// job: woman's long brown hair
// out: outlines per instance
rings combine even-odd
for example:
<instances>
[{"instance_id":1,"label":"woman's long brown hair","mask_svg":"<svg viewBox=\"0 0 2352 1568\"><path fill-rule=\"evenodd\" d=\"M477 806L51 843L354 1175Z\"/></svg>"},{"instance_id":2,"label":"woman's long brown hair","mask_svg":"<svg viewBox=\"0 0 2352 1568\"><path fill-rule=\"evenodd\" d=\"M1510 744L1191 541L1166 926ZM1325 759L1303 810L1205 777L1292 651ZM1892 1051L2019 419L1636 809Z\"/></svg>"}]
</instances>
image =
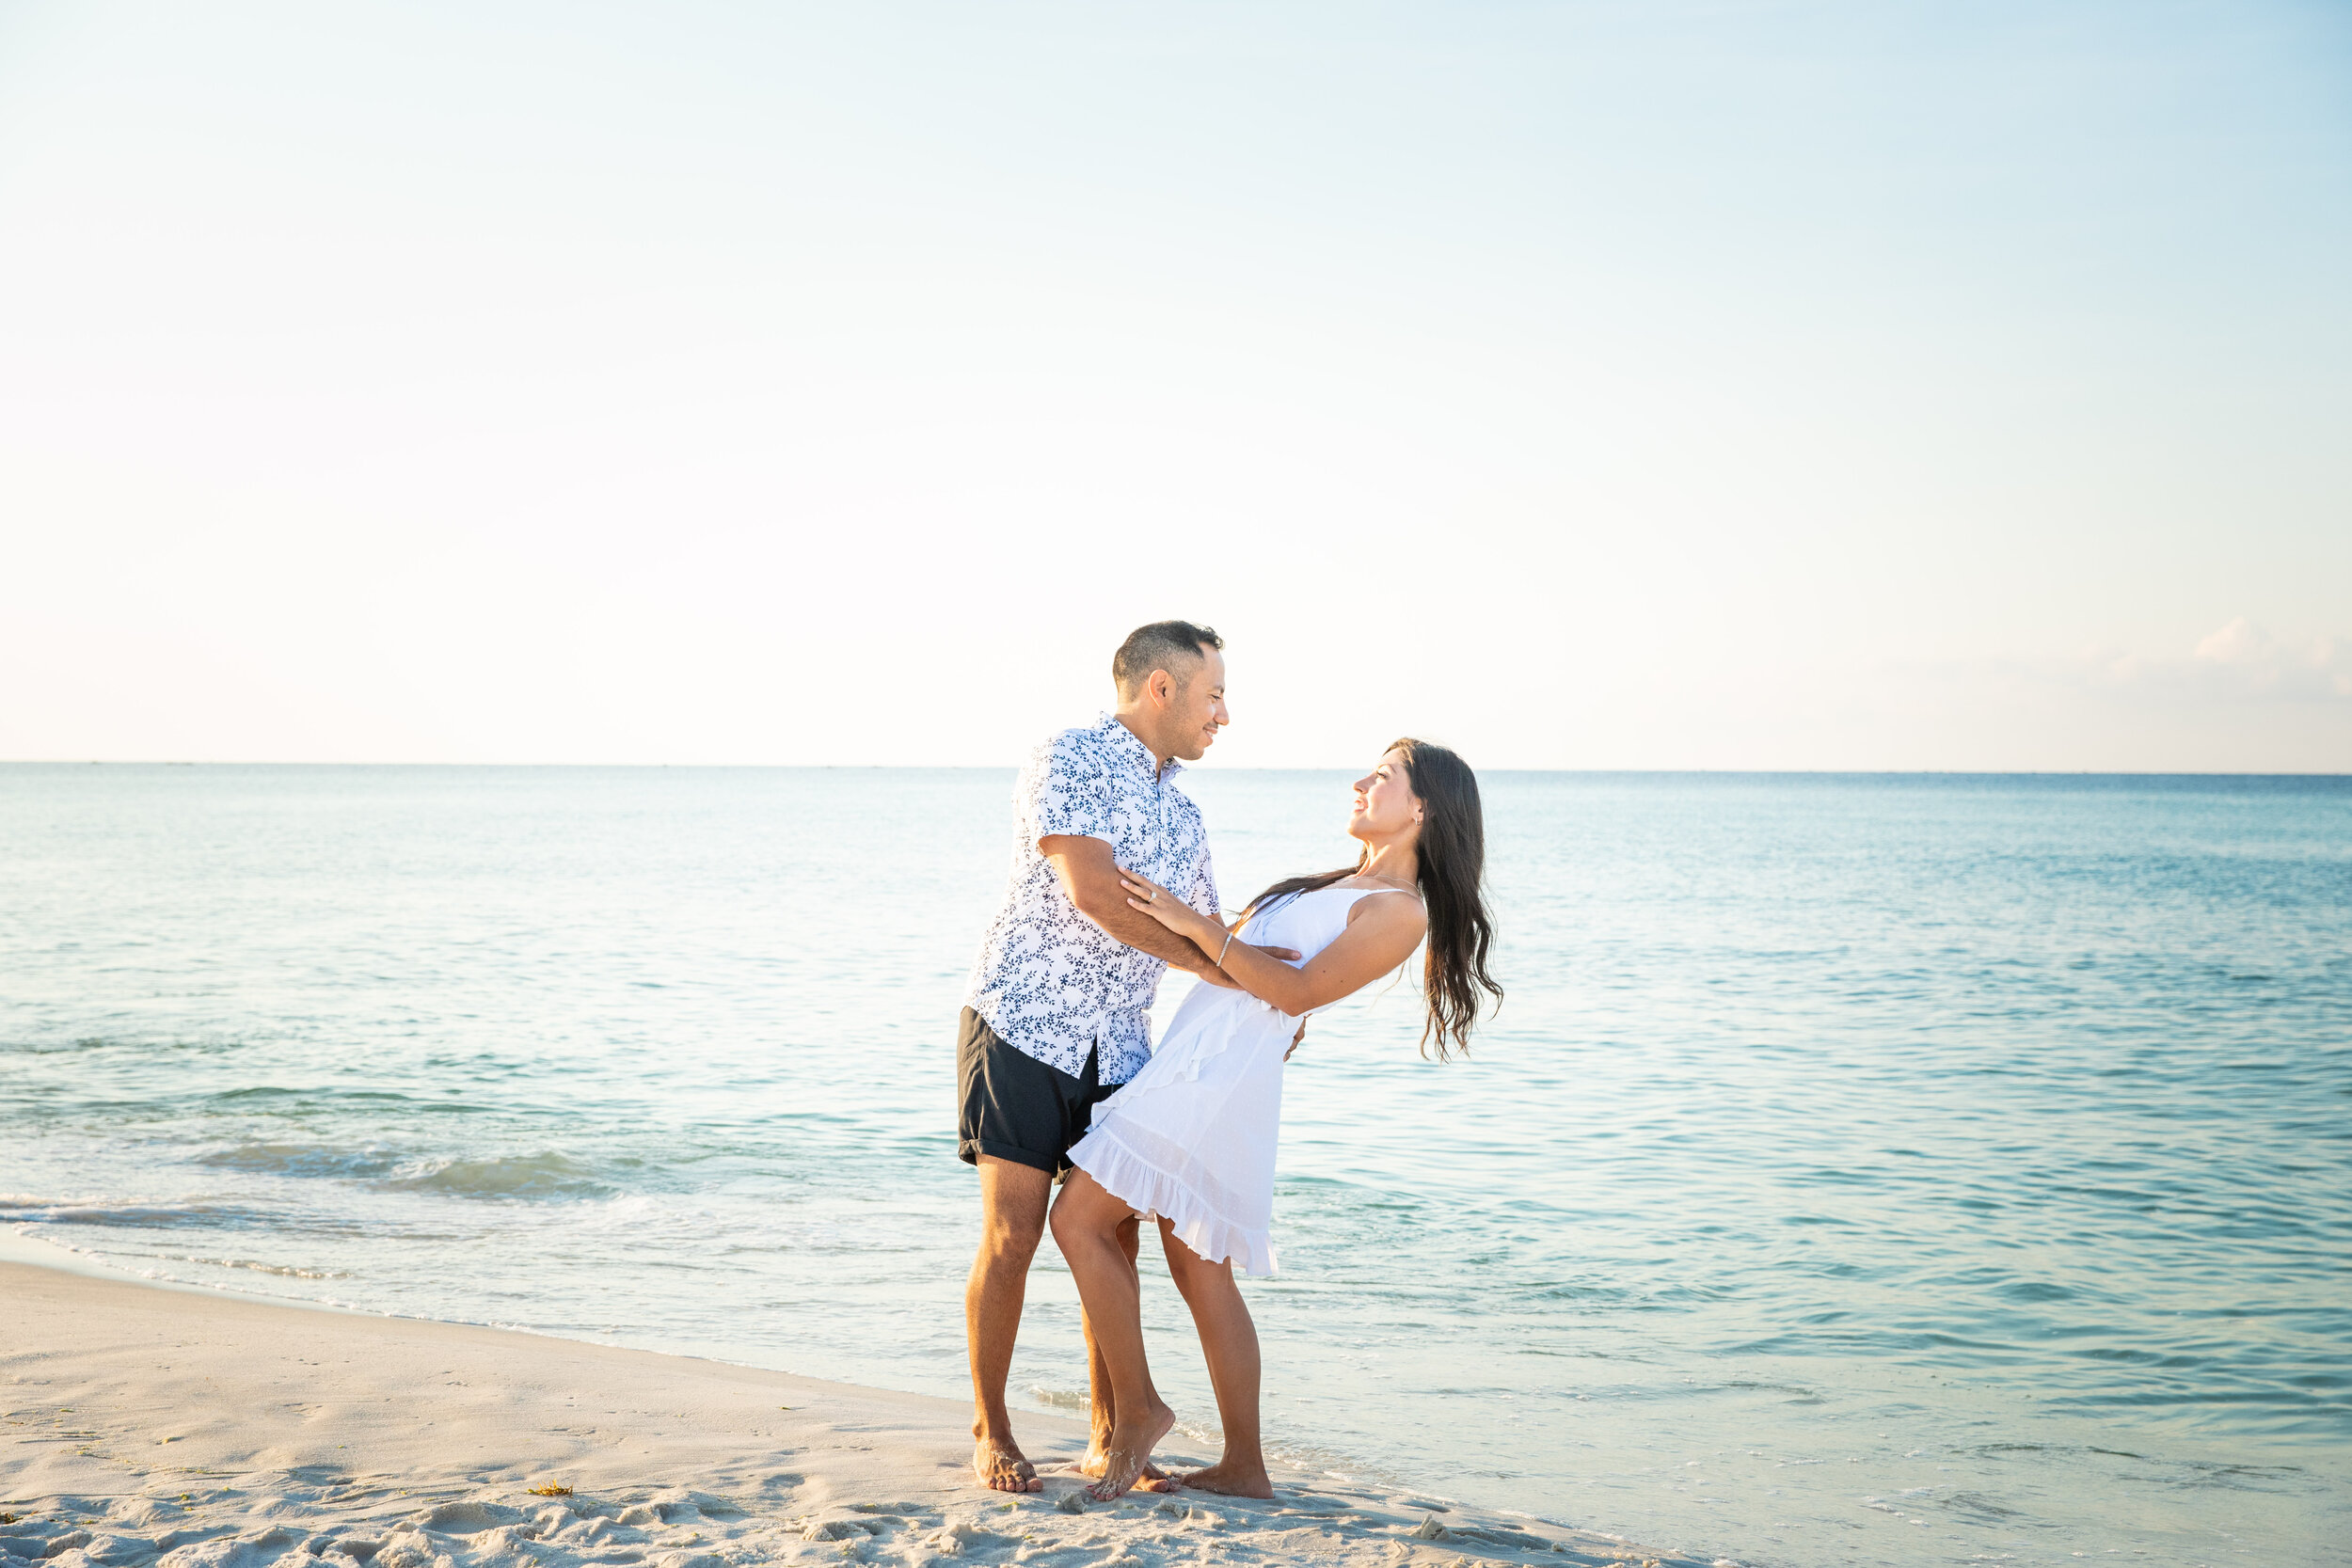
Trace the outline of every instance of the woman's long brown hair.
<instances>
[{"instance_id":1,"label":"woman's long brown hair","mask_svg":"<svg viewBox=\"0 0 2352 1568\"><path fill-rule=\"evenodd\" d=\"M1470 1032L1488 995L1499 1003L1504 992L1486 969L1494 929L1483 885L1485 847L1482 802L1474 773L1457 754L1447 748L1407 737L1396 740L1389 750L1403 752L1410 787L1423 804L1423 819L1417 847L1418 885L1428 918L1423 982L1427 1014L1421 1046L1424 1054L1434 1034L1439 1061L1449 1060L1449 1047L1467 1053ZM1371 852L1367 847L1354 866L1279 880L1250 901L1248 911L1263 911L1276 898L1327 887L1365 868Z\"/></svg>"}]
</instances>

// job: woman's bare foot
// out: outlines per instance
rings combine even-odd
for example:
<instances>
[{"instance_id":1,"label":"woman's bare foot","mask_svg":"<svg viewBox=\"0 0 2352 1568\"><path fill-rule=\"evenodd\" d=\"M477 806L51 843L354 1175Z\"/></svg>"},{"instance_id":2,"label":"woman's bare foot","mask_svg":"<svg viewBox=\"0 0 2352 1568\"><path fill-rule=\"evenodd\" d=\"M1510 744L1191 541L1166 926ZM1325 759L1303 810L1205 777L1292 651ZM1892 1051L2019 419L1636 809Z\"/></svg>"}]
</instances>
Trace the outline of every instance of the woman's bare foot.
<instances>
[{"instance_id":1,"label":"woman's bare foot","mask_svg":"<svg viewBox=\"0 0 2352 1568\"><path fill-rule=\"evenodd\" d=\"M1104 1474L1107 1466L1107 1433L1092 1435L1088 1450L1075 1466L1080 1474L1099 1478ZM1149 1490L1147 1483L1168 1480L1167 1473L1154 1465L1147 1463L1137 1485Z\"/></svg>"},{"instance_id":2,"label":"woman's bare foot","mask_svg":"<svg viewBox=\"0 0 2352 1568\"><path fill-rule=\"evenodd\" d=\"M983 1438L977 1440L973 1465L976 1475L983 1485L998 1491L1016 1493L1041 1492L1043 1484L1036 1476L1034 1467L1009 1439Z\"/></svg>"},{"instance_id":3,"label":"woman's bare foot","mask_svg":"<svg viewBox=\"0 0 2352 1568\"><path fill-rule=\"evenodd\" d=\"M1275 1497L1269 1476L1262 1462L1243 1463L1228 1458L1202 1469L1180 1475L1174 1479L1184 1487L1232 1496L1266 1499Z\"/></svg>"},{"instance_id":4,"label":"woman's bare foot","mask_svg":"<svg viewBox=\"0 0 2352 1568\"><path fill-rule=\"evenodd\" d=\"M1163 1403L1154 1402L1134 1421L1127 1418L1123 1401L1120 1419L1108 1437L1104 1449L1104 1467L1100 1480L1087 1490L1089 1496L1101 1502L1114 1499L1135 1487L1150 1468L1150 1452L1173 1426L1173 1412Z\"/></svg>"}]
</instances>

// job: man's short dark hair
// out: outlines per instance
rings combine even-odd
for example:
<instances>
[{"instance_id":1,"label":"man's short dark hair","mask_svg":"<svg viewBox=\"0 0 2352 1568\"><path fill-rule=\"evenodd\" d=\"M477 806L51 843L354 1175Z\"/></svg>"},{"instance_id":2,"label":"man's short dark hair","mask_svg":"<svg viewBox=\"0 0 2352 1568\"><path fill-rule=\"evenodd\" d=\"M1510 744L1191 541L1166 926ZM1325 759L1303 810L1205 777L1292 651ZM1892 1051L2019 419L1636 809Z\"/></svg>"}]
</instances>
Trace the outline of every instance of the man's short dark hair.
<instances>
[{"instance_id":1,"label":"man's short dark hair","mask_svg":"<svg viewBox=\"0 0 2352 1568\"><path fill-rule=\"evenodd\" d=\"M1205 649L1223 649L1223 640L1214 629L1178 619L1143 625L1128 635L1114 656L1111 672L1121 693L1138 691L1154 670L1167 670L1182 689L1203 659Z\"/></svg>"}]
</instances>

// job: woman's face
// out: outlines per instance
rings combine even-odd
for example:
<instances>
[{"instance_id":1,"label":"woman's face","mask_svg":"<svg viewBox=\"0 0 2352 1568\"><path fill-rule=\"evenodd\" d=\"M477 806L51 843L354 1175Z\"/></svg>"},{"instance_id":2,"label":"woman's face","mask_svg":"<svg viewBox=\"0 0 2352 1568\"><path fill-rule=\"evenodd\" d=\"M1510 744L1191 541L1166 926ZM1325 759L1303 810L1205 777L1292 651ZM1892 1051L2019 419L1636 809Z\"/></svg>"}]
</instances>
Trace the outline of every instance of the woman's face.
<instances>
[{"instance_id":1,"label":"woman's face","mask_svg":"<svg viewBox=\"0 0 2352 1568\"><path fill-rule=\"evenodd\" d=\"M1368 841L1391 839L1415 828L1423 815L1423 804L1412 791L1408 768L1402 752L1391 750L1382 757L1372 771L1354 784L1354 803L1347 830L1352 836Z\"/></svg>"}]
</instances>

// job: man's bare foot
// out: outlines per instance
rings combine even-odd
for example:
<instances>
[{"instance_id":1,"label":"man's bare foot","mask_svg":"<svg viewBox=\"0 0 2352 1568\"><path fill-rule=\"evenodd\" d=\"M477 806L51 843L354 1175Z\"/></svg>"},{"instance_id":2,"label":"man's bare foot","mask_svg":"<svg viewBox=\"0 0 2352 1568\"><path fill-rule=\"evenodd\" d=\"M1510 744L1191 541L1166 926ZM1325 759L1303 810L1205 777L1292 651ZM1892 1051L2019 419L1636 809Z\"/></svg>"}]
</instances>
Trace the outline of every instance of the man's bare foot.
<instances>
[{"instance_id":1,"label":"man's bare foot","mask_svg":"<svg viewBox=\"0 0 2352 1568\"><path fill-rule=\"evenodd\" d=\"M1216 1465L1175 1477L1182 1487L1226 1495L1270 1500L1275 1494L1263 1463L1246 1464L1221 1459Z\"/></svg>"},{"instance_id":2,"label":"man's bare foot","mask_svg":"<svg viewBox=\"0 0 2352 1568\"><path fill-rule=\"evenodd\" d=\"M1173 1426L1173 1413L1165 1404L1156 1402L1132 1422L1123 1416L1104 1444L1104 1468L1100 1480L1087 1490L1089 1496L1101 1502L1115 1499L1138 1484L1150 1467L1150 1452Z\"/></svg>"},{"instance_id":3,"label":"man's bare foot","mask_svg":"<svg viewBox=\"0 0 2352 1568\"><path fill-rule=\"evenodd\" d=\"M993 1490L1015 1493L1032 1493L1041 1491L1044 1483L1037 1478L1034 1467L1009 1439L981 1438L977 1441L973 1465L976 1476L982 1484Z\"/></svg>"}]
</instances>

